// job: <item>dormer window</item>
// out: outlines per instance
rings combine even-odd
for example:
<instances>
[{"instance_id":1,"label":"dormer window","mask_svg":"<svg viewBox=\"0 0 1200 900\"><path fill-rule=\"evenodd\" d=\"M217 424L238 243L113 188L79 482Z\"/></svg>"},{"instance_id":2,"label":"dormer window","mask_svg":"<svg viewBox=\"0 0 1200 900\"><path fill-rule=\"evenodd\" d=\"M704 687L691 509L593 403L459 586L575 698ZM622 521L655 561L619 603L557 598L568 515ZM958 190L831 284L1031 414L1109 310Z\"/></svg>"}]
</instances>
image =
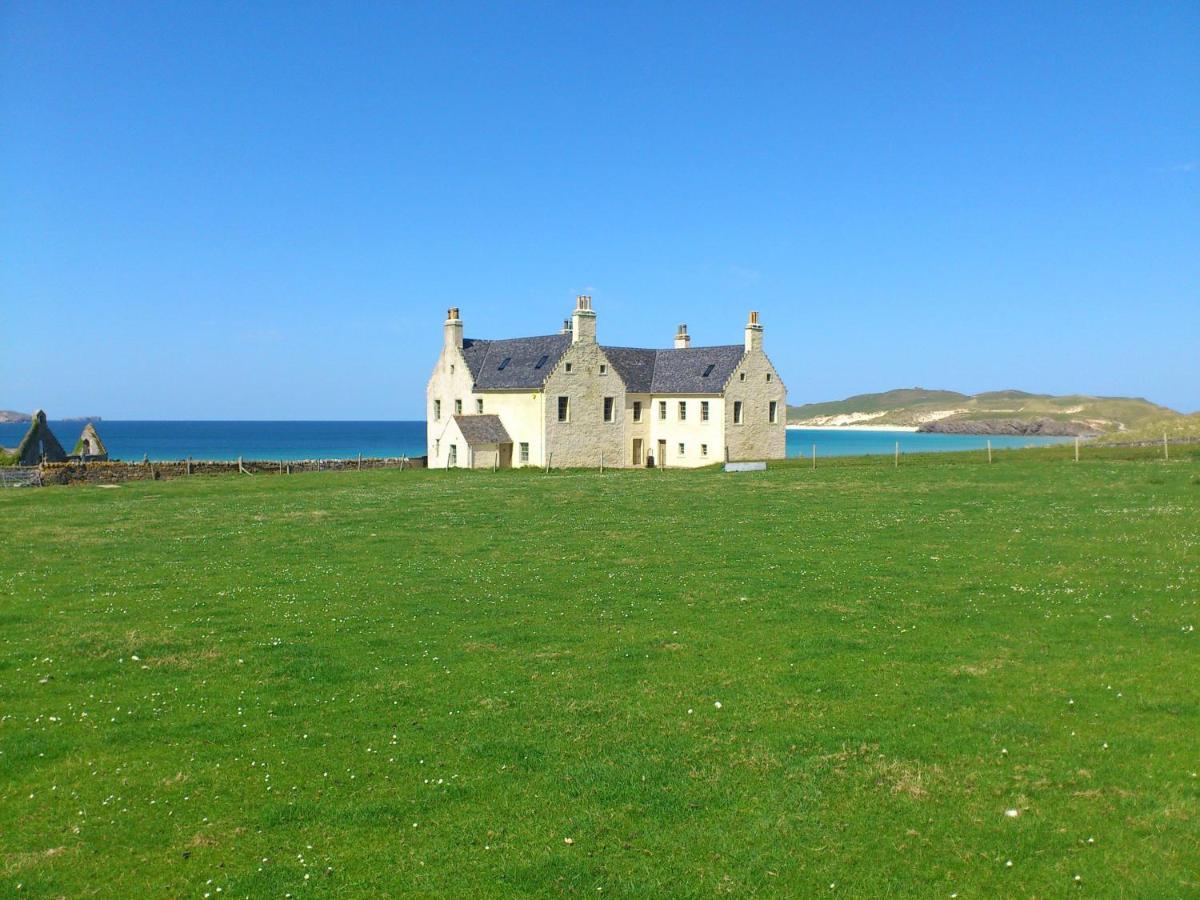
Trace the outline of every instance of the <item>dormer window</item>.
<instances>
[{"instance_id":1,"label":"dormer window","mask_svg":"<svg viewBox=\"0 0 1200 900\"><path fill-rule=\"evenodd\" d=\"M511 362L512 358L510 357L505 357L499 365L498 368L499 371L503 371Z\"/></svg>"}]
</instances>

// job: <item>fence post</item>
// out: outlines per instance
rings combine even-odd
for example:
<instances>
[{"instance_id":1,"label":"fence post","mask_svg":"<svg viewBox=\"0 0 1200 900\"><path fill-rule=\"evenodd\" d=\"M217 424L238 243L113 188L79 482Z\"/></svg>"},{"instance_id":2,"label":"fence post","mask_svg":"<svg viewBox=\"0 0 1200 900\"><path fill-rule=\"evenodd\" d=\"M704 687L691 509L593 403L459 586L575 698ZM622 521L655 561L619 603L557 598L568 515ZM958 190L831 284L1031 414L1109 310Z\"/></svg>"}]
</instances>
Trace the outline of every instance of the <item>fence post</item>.
<instances>
[{"instance_id":1,"label":"fence post","mask_svg":"<svg viewBox=\"0 0 1200 900\"><path fill-rule=\"evenodd\" d=\"M1074 461L1078 462L1079 460L1080 438L1076 436L1074 444Z\"/></svg>"},{"instance_id":2,"label":"fence post","mask_svg":"<svg viewBox=\"0 0 1200 900\"><path fill-rule=\"evenodd\" d=\"M990 439L987 442L987 449L988 463L991 464L993 460L992 457L992 445Z\"/></svg>"},{"instance_id":3,"label":"fence post","mask_svg":"<svg viewBox=\"0 0 1200 900\"><path fill-rule=\"evenodd\" d=\"M900 452L900 446L899 441L895 441L895 448L894 467L898 469L899 458Z\"/></svg>"},{"instance_id":4,"label":"fence post","mask_svg":"<svg viewBox=\"0 0 1200 900\"><path fill-rule=\"evenodd\" d=\"M1169 462L1169 447L1167 434L1164 431L1163 438L1163 442L1164 460Z\"/></svg>"},{"instance_id":5,"label":"fence post","mask_svg":"<svg viewBox=\"0 0 1200 900\"><path fill-rule=\"evenodd\" d=\"M192 473L191 468L192 459L189 453L186 462L186 473L189 477Z\"/></svg>"},{"instance_id":6,"label":"fence post","mask_svg":"<svg viewBox=\"0 0 1200 900\"><path fill-rule=\"evenodd\" d=\"M817 455L817 450L815 442L812 446L812 469L815 470L816 469Z\"/></svg>"},{"instance_id":7,"label":"fence post","mask_svg":"<svg viewBox=\"0 0 1200 900\"><path fill-rule=\"evenodd\" d=\"M605 468L605 460L603 450L600 457L600 474L603 475Z\"/></svg>"},{"instance_id":8,"label":"fence post","mask_svg":"<svg viewBox=\"0 0 1200 900\"><path fill-rule=\"evenodd\" d=\"M362 457L361 451L357 456L357 470L361 471Z\"/></svg>"}]
</instances>

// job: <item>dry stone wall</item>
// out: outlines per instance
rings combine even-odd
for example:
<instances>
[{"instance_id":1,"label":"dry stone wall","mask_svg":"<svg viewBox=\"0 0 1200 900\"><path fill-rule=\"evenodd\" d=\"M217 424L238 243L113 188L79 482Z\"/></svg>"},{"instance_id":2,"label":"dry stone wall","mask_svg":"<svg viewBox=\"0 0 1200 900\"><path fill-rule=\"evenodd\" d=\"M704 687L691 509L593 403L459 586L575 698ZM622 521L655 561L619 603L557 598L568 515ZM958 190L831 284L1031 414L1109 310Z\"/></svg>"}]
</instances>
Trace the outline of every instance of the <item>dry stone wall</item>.
<instances>
[{"instance_id":1,"label":"dry stone wall","mask_svg":"<svg viewBox=\"0 0 1200 900\"><path fill-rule=\"evenodd\" d=\"M148 480L168 480L182 477L249 474L288 474L323 471L349 471L379 469L417 469L426 467L426 457L410 458L375 458L290 461L229 461L97 462L90 463L72 462L43 464L40 468L42 484L69 484L78 483L109 484Z\"/></svg>"}]
</instances>

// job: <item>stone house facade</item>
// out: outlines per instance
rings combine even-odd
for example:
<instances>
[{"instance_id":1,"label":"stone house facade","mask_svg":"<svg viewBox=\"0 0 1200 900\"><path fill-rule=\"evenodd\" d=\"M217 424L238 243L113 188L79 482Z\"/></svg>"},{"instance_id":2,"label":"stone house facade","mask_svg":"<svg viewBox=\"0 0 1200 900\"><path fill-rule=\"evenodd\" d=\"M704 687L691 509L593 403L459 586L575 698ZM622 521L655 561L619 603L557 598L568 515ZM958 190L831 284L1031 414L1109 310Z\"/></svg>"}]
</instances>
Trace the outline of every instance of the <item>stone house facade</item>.
<instances>
[{"instance_id":1,"label":"stone house facade","mask_svg":"<svg viewBox=\"0 0 1200 900\"><path fill-rule=\"evenodd\" d=\"M686 325L680 325L672 349L608 347L598 343L596 316L590 297L580 296L572 316L557 334L515 339L483 340L465 338L458 308L449 310L441 353L427 386L427 449L430 468L479 468L535 466L573 467L700 466L727 461L777 459L785 457L786 388L763 349L763 327L752 311L740 344L692 348Z\"/></svg>"}]
</instances>

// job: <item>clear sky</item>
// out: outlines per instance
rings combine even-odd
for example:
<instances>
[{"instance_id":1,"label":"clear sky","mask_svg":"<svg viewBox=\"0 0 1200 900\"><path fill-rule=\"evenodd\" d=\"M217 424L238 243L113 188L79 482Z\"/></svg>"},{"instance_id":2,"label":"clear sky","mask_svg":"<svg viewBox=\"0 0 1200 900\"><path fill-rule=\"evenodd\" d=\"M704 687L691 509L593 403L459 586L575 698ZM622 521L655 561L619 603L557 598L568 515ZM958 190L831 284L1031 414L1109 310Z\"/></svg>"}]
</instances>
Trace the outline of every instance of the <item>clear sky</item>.
<instances>
[{"instance_id":1,"label":"clear sky","mask_svg":"<svg viewBox=\"0 0 1200 900\"><path fill-rule=\"evenodd\" d=\"M739 342L748 309L762 312L767 348L797 404L901 386L1139 395L1186 410L1200 409L1200 3L757 4L69 3L28 2L0 6L0 408L116 418L419 418L447 306L461 306L468 336L494 337L555 332L579 292L593 295L602 343L665 347L684 320L697 344Z\"/></svg>"}]
</instances>

